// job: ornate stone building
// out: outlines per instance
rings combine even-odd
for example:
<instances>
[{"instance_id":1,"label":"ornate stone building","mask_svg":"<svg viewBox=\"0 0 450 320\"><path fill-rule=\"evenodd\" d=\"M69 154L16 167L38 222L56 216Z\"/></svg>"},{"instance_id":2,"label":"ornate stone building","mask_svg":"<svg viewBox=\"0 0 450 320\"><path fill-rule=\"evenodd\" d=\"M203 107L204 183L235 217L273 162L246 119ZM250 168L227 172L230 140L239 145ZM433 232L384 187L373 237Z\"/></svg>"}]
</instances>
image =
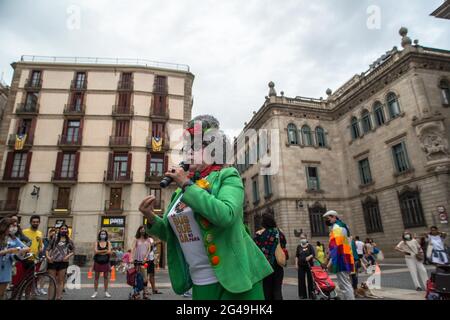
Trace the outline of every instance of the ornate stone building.
<instances>
[{"instance_id":1,"label":"ornate stone building","mask_svg":"<svg viewBox=\"0 0 450 320\"><path fill-rule=\"evenodd\" d=\"M305 232L311 240L327 241L328 231L321 216L327 210L332 209L340 212L354 235L373 238L388 254L392 253L394 245L400 240L403 230L408 229L417 234L424 232L433 224L448 230L448 224L443 223L450 204L450 160L448 144L450 136L450 51L424 47L408 38L406 28L401 28L403 51L394 47L373 63L367 71L356 75L334 92L328 89L326 100L300 97L290 98L276 92L274 83L269 83L270 91L259 111L255 113L236 140L238 166L243 178L246 192L245 219L253 231L259 227L261 213L272 212L281 228L287 235L289 252L294 252L300 232ZM280 148L277 155L267 136L260 134L259 141L269 141L267 149L262 143L259 148L244 135L247 129L277 129ZM278 174L261 176L261 162L252 163L251 159L262 158L265 152L271 161L278 157L279 170Z\"/></svg>"},{"instance_id":2,"label":"ornate stone building","mask_svg":"<svg viewBox=\"0 0 450 320\"><path fill-rule=\"evenodd\" d=\"M144 196L151 193L157 197L156 208L163 209L173 190L160 190L159 183L169 162L173 161L171 152L175 147L169 137L173 131L182 129L191 116L193 75L187 65L167 64L143 60L127 61L119 59L38 57L24 57L11 65L14 71L9 98L1 128L8 136L3 142L0 191L0 215L5 215L17 213L24 218L22 224L26 228L29 216L35 213L42 216L42 230L63 223L69 224L78 254L92 256L92 247L100 228L109 230L112 244L129 248L139 225L145 223L142 214L138 212L138 205Z\"/></svg>"},{"instance_id":3,"label":"ornate stone building","mask_svg":"<svg viewBox=\"0 0 450 320\"><path fill-rule=\"evenodd\" d=\"M434 12L431 13L431 15L437 17L435 18L450 19L450 0L445 0L443 4L437 8Z\"/></svg>"}]
</instances>

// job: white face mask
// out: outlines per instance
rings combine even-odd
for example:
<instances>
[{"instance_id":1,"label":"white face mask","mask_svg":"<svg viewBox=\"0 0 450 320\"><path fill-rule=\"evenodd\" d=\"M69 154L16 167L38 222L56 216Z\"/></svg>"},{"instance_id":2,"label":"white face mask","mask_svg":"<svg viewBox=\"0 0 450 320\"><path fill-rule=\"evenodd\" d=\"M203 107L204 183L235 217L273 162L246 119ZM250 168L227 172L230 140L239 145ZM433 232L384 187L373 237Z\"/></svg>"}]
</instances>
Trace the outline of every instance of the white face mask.
<instances>
[{"instance_id":1,"label":"white face mask","mask_svg":"<svg viewBox=\"0 0 450 320\"><path fill-rule=\"evenodd\" d=\"M301 239L300 242L303 246L304 245L308 243L308 240L306 239Z\"/></svg>"},{"instance_id":2,"label":"white face mask","mask_svg":"<svg viewBox=\"0 0 450 320\"><path fill-rule=\"evenodd\" d=\"M17 227L10 227L9 230L9 234L11 235L15 235L17 233L18 229Z\"/></svg>"},{"instance_id":3,"label":"white face mask","mask_svg":"<svg viewBox=\"0 0 450 320\"><path fill-rule=\"evenodd\" d=\"M100 237L100 239L105 240L106 239L106 235L105 234L101 234Z\"/></svg>"},{"instance_id":4,"label":"white face mask","mask_svg":"<svg viewBox=\"0 0 450 320\"><path fill-rule=\"evenodd\" d=\"M411 236L408 234L404 236L405 240L407 240L407 241L411 240Z\"/></svg>"}]
</instances>

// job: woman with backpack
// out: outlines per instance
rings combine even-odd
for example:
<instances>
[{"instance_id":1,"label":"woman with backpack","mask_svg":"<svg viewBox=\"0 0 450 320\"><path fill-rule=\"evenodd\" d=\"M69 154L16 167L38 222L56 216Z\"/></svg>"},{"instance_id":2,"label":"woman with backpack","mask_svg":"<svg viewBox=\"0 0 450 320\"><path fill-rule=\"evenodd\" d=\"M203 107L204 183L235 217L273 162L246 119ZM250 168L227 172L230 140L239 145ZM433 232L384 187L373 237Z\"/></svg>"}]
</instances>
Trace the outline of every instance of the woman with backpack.
<instances>
[{"instance_id":1,"label":"woman with backpack","mask_svg":"<svg viewBox=\"0 0 450 320\"><path fill-rule=\"evenodd\" d=\"M309 244L305 234L300 234L300 243L297 247L296 252L295 265L298 272L298 295L300 299L306 299L311 298L314 286L313 283L313 279L311 271L314 262L315 252L313 246Z\"/></svg>"},{"instance_id":2,"label":"woman with backpack","mask_svg":"<svg viewBox=\"0 0 450 320\"><path fill-rule=\"evenodd\" d=\"M65 282L66 272L69 264L69 260L74 254L75 248L73 242L70 238L68 232L68 226L63 224L60 228L58 233L51 241L47 247L45 252L46 256L48 262L47 269L50 275L54 277L56 281L56 299L61 301Z\"/></svg>"},{"instance_id":3,"label":"woman with backpack","mask_svg":"<svg viewBox=\"0 0 450 320\"><path fill-rule=\"evenodd\" d=\"M263 229L257 231L254 240L257 246L261 249L274 271L273 273L263 279L263 285L265 300L283 300L282 291L282 284L284 276L284 271L283 266L280 265L280 261L277 261L276 252L278 244L279 244L285 256L286 261L288 258L286 247L286 240L282 231L278 229L274 217L269 213L264 213L262 216L262 225Z\"/></svg>"},{"instance_id":4,"label":"woman with backpack","mask_svg":"<svg viewBox=\"0 0 450 320\"><path fill-rule=\"evenodd\" d=\"M108 291L109 273L111 268L110 265L111 248L112 248L110 241L108 241L108 234L106 230L101 230L98 234L97 240L94 246L94 265L93 269L95 273L94 286L94 293L90 298L96 298L98 294L98 285L100 273L103 273L104 279L104 283L105 297L110 298L111 296Z\"/></svg>"}]
</instances>

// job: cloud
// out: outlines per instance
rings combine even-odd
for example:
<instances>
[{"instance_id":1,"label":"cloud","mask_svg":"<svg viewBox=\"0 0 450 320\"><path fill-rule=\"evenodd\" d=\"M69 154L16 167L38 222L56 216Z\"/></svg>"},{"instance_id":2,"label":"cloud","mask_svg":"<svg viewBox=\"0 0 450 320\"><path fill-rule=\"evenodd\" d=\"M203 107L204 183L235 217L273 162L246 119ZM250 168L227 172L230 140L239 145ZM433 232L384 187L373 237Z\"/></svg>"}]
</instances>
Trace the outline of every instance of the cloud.
<instances>
[{"instance_id":1,"label":"cloud","mask_svg":"<svg viewBox=\"0 0 450 320\"><path fill-rule=\"evenodd\" d=\"M258 110L268 92L267 82L274 81L278 92L283 90L287 96L325 96L326 88L336 89L355 74L365 71L369 64L395 45L401 45L398 30L402 25L409 27L411 39L418 38L424 46L450 49L448 22L428 15L443 2L439 0L422 1L352 0L331 1L286 0L282 1L256 0L241 1L193 0L146 0L124 1L115 0L77 1L0 1L0 37L5 45L0 46L0 70L5 72L6 79L10 81L12 73L9 63L19 59L22 54L138 58L189 64L195 77L193 92L195 100L193 114L211 113L218 117L224 127L231 132L238 130L251 118L252 112ZM367 29L367 9L371 4L380 7L381 30ZM68 9L73 4L80 9L80 29L67 29Z\"/></svg>"}]
</instances>

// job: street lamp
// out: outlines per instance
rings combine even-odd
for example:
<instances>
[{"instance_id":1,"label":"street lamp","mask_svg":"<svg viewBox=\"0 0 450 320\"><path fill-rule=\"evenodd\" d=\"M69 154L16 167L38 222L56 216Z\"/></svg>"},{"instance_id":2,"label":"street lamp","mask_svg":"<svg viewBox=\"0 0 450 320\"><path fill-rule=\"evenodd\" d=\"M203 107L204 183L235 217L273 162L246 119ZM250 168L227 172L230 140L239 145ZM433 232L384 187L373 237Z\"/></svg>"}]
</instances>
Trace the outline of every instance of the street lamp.
<instances>
[{"instance_id":1,"label":"street lamp","mask_svg":"<svg viewBox=\"0 0 450 320\"><path fill-rule=\"evenodd\" d=\"M33 187L33 191L31 192L31 196L34 197L36 197L37 200L39 197L40 187L38 187L34 185Z\"/></svg>"}]
</instances>

